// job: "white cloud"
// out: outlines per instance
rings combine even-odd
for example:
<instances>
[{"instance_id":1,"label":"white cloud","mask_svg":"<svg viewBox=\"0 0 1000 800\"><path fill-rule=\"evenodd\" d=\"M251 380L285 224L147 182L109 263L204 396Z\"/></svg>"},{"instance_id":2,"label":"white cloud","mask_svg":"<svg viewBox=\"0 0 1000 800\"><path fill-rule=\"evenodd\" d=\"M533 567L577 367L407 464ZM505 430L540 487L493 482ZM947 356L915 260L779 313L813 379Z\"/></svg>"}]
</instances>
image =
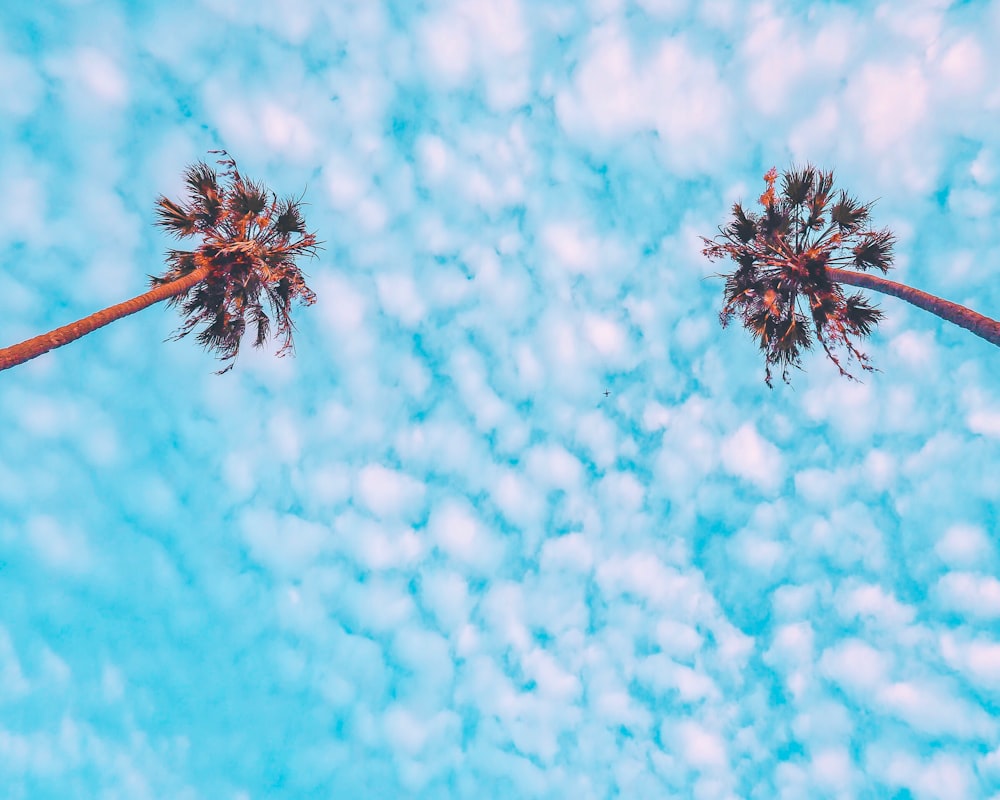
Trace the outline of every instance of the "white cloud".
<instances>
[{"instance_id":1,"label":"white cloud","mask_svg":"<svg viewBox=\"0 0 1000 800\"><path fill-rule=\"evenodd\" d=\"M838 471L834 472L817 468L807 468L796 473L794 477L795 491L811 504L829 507L837 503L842 496L848 483L848 477L845 473Z\"/></svg>"},{"instance_id":2,"label":"white cloud","mask_svg":"<svg viewBox=\"0 0 1000 800\"><path fill-rule=\"evenodd\" d=\"M1000 439L1000 410L988 409L981 409L970 412L967 416L966 420L969 430L975 433L990 437L996 439Z\"/></svg>"},{"instance_id":3,"label":"white cloud","mask_svg":"<svg viewBox=\"0 0 1000 800\"><path fill-rule=\"evenodd\" d=\"M714 618L709 624L712 629L720 662L720 669L727 671L734 675L739 675L756 646L755 638L743 633L724 616L715 617L712 613ZM714 601L704 597L706 610L715 605Z\"/></svg>"},{"instance_id":4,"label":"white cloud","mask_svg":"<svg viewBox=\"0 0 1000 800\"><path fill-rule=\"evenodd\" d=\"M627 341L627 335L624 329L615 321L595 315L587 315L584 320L584 328L587 338L600 355L612 359L616 359L622 355Z\"/></svg>"},{"instance_id":5,"label":"white cloud","mask_svg":"<svg viewBox=\"0 0 1000 800\"><path fill-rule=\"evenodd\" d=\"M481 463L477 460L485 457L481 440L474 439L466 425L442 416L424 421L394 432L394 445L410 469L420 467L430 471L451 472L467 476L469 481L478 486L482 482L484 486L487 478L486 469L470 471L471 465Z\"/></svg>"},{"instance_id":6,"label":"white cloud","mask_svg":"<svg viewBox=\"0 0 1000 800\"><path fill-rule=\"evenodd\" d=\"M657 622L655 630L656 640L662 652L680 660L686 660L692 658L701 648L703 641L701 634L693 627L684 623L668 619L662 619Z\"/></svg>"},{"instance_id":7,"label":"white cloud","mask_svg":"<svg viewBox=\"0 0 1000 800\"><path fill-rule=\"evenodd\" d=\"M512 646L519 651L526 651L530 645L531 637L525 622L524 589L520 584L508 581L494 583L489 589L481 604L481 613L495 637L493 644L499 643L501 647Z\"/></svg>"},{"instance_id":8,"label":"white cloud","mask_svg":"<svg viewBox=\"0 0 1000 800\"><path fill-rule=\"evenodd\" d=\"M331 330L337 338L337 344L352 349L356 349L364 327L367 304L366 298L348 280L333 273L327 273L316 279L314 289L318 295L317 308L323 321Z\"/></svg>"},{"instance_id":9,"label":"white cloud","mask_svg":"<svg viewBox=\"0 0 1000 800\"><path fill-rule=\"evenodd\" d=\"M806 78L811 71L810 57L815 58L815 54L810 47L808 54L798 31L786 35L786 21L779 15L770 16L762 7L756 7L752 26L744 40L743 47L747 63L746 82L747 90L757 109L765 115L773 115L787 108L789 93L793 83Z\"/></svg>"},{"instance_id":10,"label":"white cloud","mask_svg":"<svg viewBox=\"0 0 1000 800\"><path fill-rule=\"evenodd\" d=\"M895 356L910 367L923 370L931 370L936 368L937 352L932 334L928 332L904 331L893 338L890 345L891 350Z\"/></svg>"},{"instance_id":11,"label":"white cloud","mask_svg":"<svg viewBox=\"0 0 1000 800\"><path fill-rule=\"evenodd\" d=\"M503 552L503 546L485 526L468 504L454 500L449 500L433 506L427 526L430 537L440 549L450 557L465 567L487 572L495 568Z\"/></svg>"},{"instance_id":12,"label":"white cloud","mask_svg":"<svg viewBox=\"0 0 1000 800\"><path fill-rule=\"evenodd\" d=\"M637 729L642 730L649 726L653 718L652 714L645 708L635 702L629 692L622 688L610 688L596 692L592 704L592 708L597 718L605 721L613 725L620 725L633 730Z\"/></svg>"},{"instance_id":13,"label":"white cloud","mask_svg":"<svg viewBox=\"0 0 1000 800\"><path fill-rule=\"evenodd\" d=\"M330 202L335 209L345 211L355 206L370 190L370 181L361 170L359 164L342 153L334 153L328 160L323 168L324 186Z\"/></svg>"},{"instance_id":14,"label":"white cloud","mask_svg":"<svg viewBox=\"0 0 1000 800\"><path fill-rule=\"evenodd\" d=\"M818 784L827 788L847 792L860 777L854 768L851 756L847 749L843 747L832 747L822 749L815 753L812 759L812 772Z\"/></svg>"},{"instance_id":15,"label":"white cloud","mask_svg":"<svg viewBox=\"0 0 1000 800\"><path fill-rule=\"evenodd\" d=\"M125 686L123 674L114 664L107 663L102 667L101 682L103 698L106 703L112 703L119 702L123 699L125 691Z\"/></svg>"},{"instance_id":16,"label":"white cloud","mask_svg":"<svg viewBox=\"0 0 1000 800\"><path fill-rule=\"evenodd\" d=\"M676 18L688 9L689 0L637 0L638 4L645 12L658 19L668 20Z\"/></svg>"},{"instance_id":17,"label":"white cloud","mask_svg":"<svg viewBox=\"0 0 1000 800\"><path fill-rule=\"evenodd\" d=\"M597 491L607 507L615 511L625 513L633 513L637 511L643 506L646 490L642 483L630 473L617 471L606 473L598 482ZM611 459L601 459L596 459L601 467L606 467Z\"/></svg>"},{"instance_id":18,"label":"white cloud","mask_svg":"<svg viewBox=\"0 0 1000 800\"><path fill-rule=\"evenodd\" d=\"M928 95L927 81L916 60L910 59L898 64L871 64L861 69L855 83L850 90L855 108L860 116L867 144L877 151L884 150L913 135L927 113Z\"/></svg>"},{"instance_id":19,"label":"white cloud","mask_svg":"<svg viewBox=\"0 0 1000 800\"><path fill-rule=\"evenodd\" d=\"M992 576L960 571L954 571L948 573L939 579L934 588L934 595L945 608L982 619L993 619L1000 618L1000 580Z\"/></svg>"},{"instance_id":20,"label":"white cloud","mask_svg":"<svg viewBox=\"0 0 1000 800\"><path fill-rule=\"evenodd\" d=\"M492 107L498 110L506 110L522 102L528 87L526 72L527 60L526 46L528 37L519 0L451 0L445 10L425 20L419 34L422 55L432 74L449 86L465 84L474 77L482 77L486 84L486 96Z\"/></svg>"},{"instance_id":21,"label":"white cloud","mask_svg":"<svg viewBox=\"0 0 1000 800\"><path fill-rule=\"evenodd\" d=\"M69 65L68 74L82 83L95 99L102 103L113 106L123 104L127 98L128 86L125 76L109 55L90 48L83 48L74 54Z\"/></svg>"},{"instance_id":22,"label":"white cloud","mask_svg":"<svg viewBox=\"0 0 1000 800\"><path fill-rule=\"evenodd\" d=\"M315 147L314 137L307 122L294 112L273 102L264 102L259 111L260 126L265 142L274 150L299 154L312 151Z\"/></svg>"},{"instance_id":23,"label":"white cloud","mask_svg":"<svg viewBox=\"0 0 1000 800\"><path fill-rule=\"evenodd\" d=\"M326 527L290 514L280 515L261 509L248 509L240 515L240 526L252 556L280 575L289 576L300 574L326 549L332 544L331 531Z\"/></svg>"},{"instance_id":24,"label":"white cloud","mask_svg":"<svg viewBox=\"0 0 1000 800\"><path fill-rule=\"evenodd\" d=\"M0 40L0 109L13 117L26 117L34 111L42 95L43 83L37 67L29 60L8 51Z\"/></svg>"},{"instance_id":25,"label":"white cloud","mask_svg":"<svg viewBox=\"0 0 1000 800\"><path fill-rule=\"evenodd\" d=\"M885 491L891 484L895 477L896 465L892 456L881 450L873 449L866 455L863 466L864 474L870 486L878 491Z\"/></svg>"},{"instance_id":26,"label":"white cloud","mask_svg":"<svg viewBox=\"0 0 1000 800\"><path fill-rule=\"evenodd\" d=\"M975 35L967 35L947 48L940 59L939 66L941 76L945 79L948 92L977 96L981 93L988 68L983 50Z\"/></svg>"},{"instance_id":27,"label":"white cloud","mask_svg":"<svg viewBox=\"0 0 1000 800\"><path fill-rule=\"evenodd\" d=\"M852 712L844 705L829 699L816 699L801 709L792 722L792 730L797 738L812 749L821 750L827 747L840 745L851 738L855 723Z\"/></svg>"},{"instance_id":28,"label":"white cloud","mask_svg":"<svg viewBox=\"0 0 1000 800\"><path fill-rule=\"evenodd\" d=\"M458 388L466 407L475 419L478 428L483 431L505 428L507 433L516 437L520 426L513 422L513 416L507 407L490 384L486 368L480 355L467 348L455 350L449 359L448 370L452 379ZM513 443L515 450L519 450L524 441Z\"/></svg>"},{"instance_id":29,"label":"white cloud","mask_svg":"<svg viewBox=\"0 0 1000 800\"><path fill-rule=\"evenodd\" d=\"M421 753L433 739L442 736L460 724L458 716L451 712L441 712L430 719L422 719L401 704L395 704L386 710L383 720L387 739L392 746L411 756Z\"/></svg>"},{"instance_id":30,"label":"white cloud","mask_svg":"<svg viewBox=\"0 0 1000 800\"><path fill-rule=\"evenodd\" d=\"M729 550L734 557L751 569L766 575L772 575L788 554L785 545L766 536L753 534L742 530L729 544Z\"/></svg>"},{"instance_id":31,"label":"white cloud","mask_svg":"<svg viewBox=\"0 0 1000 800\"><path fill-rule=\"evenodd\" d=\"M846 585L838 590L836 600L839 612L845 619L860 618L864 620L871 620L883 628L899 628L912 623L916 615L915 609L911 606L901 603L890 593L885 592L880 586L874 585Z\"/></svg>"},{"instance_id":32,"label":"white cloud","mask_svg":"<svg viewBox=\"0 0 1000 800\"><path fill-rule=\"evenodd\" d=\"M807 616L814 606L817 598L817 587L813 585L806 585L786 584L775 589L771 596L775 615L779 619L797 620Z\"/></svg>"},{"instance_id":33,"label":"white cloud","mask_svg":"<svg viewBox=\"0 0 1000 800\"><path fill-rule=\"evenodd\" d=\"M783 670L790 667L811 662L813 657L814 641L814 632L809 622L799 622L785 625L775 631L772 645L764 655L767 660L778 668Z\"/></svg>"},{"instance_id":34,"label":"white cloud","mask_svg":"<svg viewBox=\"0 0 1000 800\"><path fill-rule=\"evenodd\" d=\"M870 692L883 685L889 674L891 663L890 657L858 639L848 638L824 651L819 662L820 671L831 680L854 691Z\"/></svg>"},{"instance_id":35,"label":"white cloud","mask_svg":"<svg viewBox=\"0 0 1000 800\"><path fill-rule=\"evenodd\" d=\"M946 735L979 739L993 737L996 733L997 725L984 710L957 698L944 688L928 682L904 681L889 684L877 692L877 702L887 710L922 732L933 735Z\"/></svg>"},{"instance_id":36,"label":"white cloud","mask_svg":"<svg viewBox=\"0 0 1000 800\"><path fill-rule=\"evenodd\" d=\"M665 740L675 742L683 758L690 767L697 770L716 770L724 768L728 763L728 756L724 740L719 734L697 722L688 720L677 722L669 720L663 723L661 735Z\"/></svg>"},{"instance_id":37,"label":"white cloud","mask_svg":"<svg viewBox=\"0 0 1000 800\"><path fill-rule=\"evenodd\" d=\"M370 464L360 469L357 479L357 491L362 504L372 513L381 518L395 518L414 519L422 509L425 488L423 483L404 473L375 464Z\"/></svg>"},{"instance_id":38,"label":"white cloud","mask_svg":"<svg viewBox=\"0 0 1000 800\"><path fill-rule=\"evenodd\" d=\"M839 104L832 98L826 97L819 100L813 112L804 116L792 129L788 138L789 146L793 159L798 162L809 161L811 156L817 152L822 153L833 150L838 141L839 134L842 129L842 113Z\"/></svg>"},{"instance_id":39,"label":"white cloud","mask_svg":"<svg viewBox=\"0 0 1000 800\"><path fill-rule=\"evenodd\" d=\"M405 667L413 672L419 686L419 697L413 701L425 708L439 707L445 701L452 688L455 666L448 640L437 632L414 627L405 627L398 632L394 640L392 650L396 657Z\"/></svg>"},{"instance_id":40,"label":"white cloud","mask_svg":"<svg viewBox=\"0 0 1000 800\"><path fill-rule=\"evenodd\" d=\"M406 528L384 528L366 521L356 520L350 529L353 539L345 543L345 549L353 553L358 561L369 569L382 570L403 567L413 567L425 554L428 548L422 538L413 530ZM339 529L345 533L344 526Z\"/></svg>"},{"instance_id":41,"label":"white cloud","mask_svg":"<svg viewBox=\"0 0 1000 800\"><path fill-rule=\"evenodd\" d=\"M307 478L307 482L309 497L315 502L330 506L339 504L347 499L350 495L351 475L343 465L324 465L309 471Z\"/></svg>"},{"instance_id":42,"label":"white cloud","mask_svg":"<svg viewBox=\"0 0 1000 800\"><path fill-rule=\"evenodd\" d=\"M874 62L861 67L851 79L846 92L846 103L853 116L860 121L866 153L884 155L876 170L888 180L900 180L913 189L929 189L937 169L935 154L928 151L925 142L930 106L930 85L920 61L914 57L900 57L890 62Z\"/></svg>"},{"instance_id":43,"label":"white cloud","mask_svg":"<svg viewBox=\"0 0 1000 800\"><path fill-rule=\"evenodd\" d=\"M981 771L985 776L995 778L1000 776L1000 745L998 747L979 759L977 765Z\"/></svg>"},{"instance_id":44,"label":"white cloud","mask_svg":"<svg viewBox=\"0 0 1000 800\"><path fill-rule=\"evenodd\" d=\"M663 610L669 609L671 617L675 620L690 623L704 620L713 616L716 601L705 588L701 576L697 574L687 574L666 565L655 555L649 552L640 551L624 556L613 555L602 561L596 571L597 584L610 599L632 596L647 601L652 607ZM735 648L732 654L734 658L744 649L744 637L737 632L724 628L720 622L720 629L715 631L715 638L720 649L728 644Z\"/></svg>"},{"instance_id":45,"label":"white cloud","mask_svg":"<svg viewBox=\"0 0 1000 800\"><path fill-rule=\"evenodd\" d=\"M643 412L642 421L643 429L648 432L662 430L668 426L672 417L671 411L666 407L658 403L654 402L647 405Z\"/></svg>"},{"instance_id":46,"label":"white cloud","mask_svg":"<svg viewBox=\"0 0 1000 800\"><path fill-rule=\"evenodd\" d=\"M448 173L452 157L449 147L441 137L434 135L425 135L418 140L416 148L419 166L426 180L430 183L437 183Z\"/></svg>"},{"instance_id":47,"label":"white cloud","mask_svg":"<svg viewBox=\"0 0 1000 800\"><path fill-rule=\"evenodd\" d=\"M445 631L451 631L456 629L467 620L471 607L471 601L467 582L461 573L454 572L428 572L422 576L420 593L421 601L435 616L438 625Z\"/></svg>"},{"instance_id":48,"label":"white cloud","mask_svg":"<svg viewBox=\"0 0 1000 800\"><path fill-rule=\"evenodd\" d=\"M766 492L774 492L783 482L784 465L780 450L759 434L753 424L746 423L724 439L721 446L722 463L727 471L756 485Z\"/></svg>"},{"instance_id":49,"label":"white cloud","mask_svg":"<svg viewBox=\"0 0 1000 800\"><path fill-rule=\"evenodd\" d=\"M347 621L367 632L383 635L397 631L411 621L415 614L413 598L406 583L394 577L375 576L370 578L363 584L352 584L350 594L345 598Z\"/></svg>"},{"instance_id":50,"label":"white cloud","mask_svg":"<svg viewBox=\"0 0 1000 800\"><path fill-rule=\"evenodd\" d=\"M9 633L6 629L0 626L0 696L6 701L16 700L28 691L30 685L23 672L19 657Z\"/></svg>"},{"instance_id":51,"label":"white cloud","mask_svg":"<svg viewBox=\"0 0 1000 800\"><path fill-rule=\"evenodd\" d=\"M508 469L497 470L495 482L490 491L493 499L505 517L516 525L525 528L540 524L545 510L544 494L534 481L530 480L519 471Z\"/></svg>"},{"instance_id":52,"label":"white cloud","mask_svg":"<svg viewBox=\"0 0 1000 800\"><path fill-rule=\"evenodd\" d=\"M585 231L581 225L570 222L552 222L547 224L541 233L542 242L556 263L561 264L567 271L577 274L593 273L599 265L600 241L597 237Z\"/></svg>"},{"instance_id":53,"label":"white cloud","mask_svg":"<svg viewBox=\"0 0 1000 800\"><path fill-rule=\"evenodd\" d=\"M980 526L958 523L950 526L934 546L935 554L951 567L972 568L986 561L993 553L993 547Z\"/></svg>"},{"instance_id":54,"label":"white cloud","mask_svg":"<svg viewBox=\"0 0 1000 800\"><path fill-rule=\"evenodd\" d=\"M811 420L831 423L839 435L848 441L870 441L878 419L877 415L872 413L872 409L877 407L870 382L860 383L847 381L837 374L835 366L817 363L816 372L824 368L823 385L808 389L804 396L804 410Z\"/></svg>"},{"instance_id":55,"label":"white cloud","mask_svg":"<svg viewBox=\"0 0 1000 800\"><path fill-rule=\"evenodd\" d=\"M556 98L556 109L560 122L571 136L588 141L593 138L606 141L620 140L635 134L656 131L660 144L659 154L671 169L683 175L718 168L728 155L729 144L730 98L713 62L698 55L683 37L662 40L655 52L649 58L637 59L630 43L614 23L610 21L592 34L587 52L574 74L572 89L559 92Z\"/></svg>"},{"instance_id":56,"label":"white cloud","mask_svg":"<svg viewBox=\"0 0 1000 800\"><path fill-rule=\"evenodd\" d=\"M637 664L635 670L636 677L643 683L651 687L665 699L673 692L682 703L689 704L698 703L708 699L717 700L721 694L714 680L703 672L675 662L662 653L641 659Z\"/></svg>"},{"instance_id":57,"label":"white cloud","mask_svg":"<svg viewBox=\"0 0 1000 800\"><path fill-rule=\"evenodd\" d=\"M524 671L536 684L538 693L560 704L576 702L579 698L583 687L578 677L565 670L548 652L539 648L534 648L522 657L521 662Z\"/></svg>"},{"instance_id":58,"label":"white cloud","mask_svg":"<svg viewBox=\"0 0 1000 800\"><path fill-rule=\"evenodd\" d=\"M539 562L541 567L546 570L565 569L583 573L589 572L594 561L593 549L582 534L573 533L546 540L542 546Z\"/></svg>"},{"instance_id":59,"label":"white cloud","mask_svg":"<svg viewBox=\"0 0 1000 800\"><path fill-rule=\"evenodd\" d=\"M94 555L85 534L75 526L65 524L53 516L41 514L30 517L25 527L26 539L46 565L52 568L70 573L85 573L94 566Z\"/></svg>"},{"instance_id":60,"label":"white cloud","mask_svg":"<svg viewBox=\"0 0 1000 800\"><path fill-rule=\"evenodd\" d=\"M536 483L545 486L570 491L577 488L583 476L582 466L578 458L559 445L538 445L528 450L524 458L526 471Z\"/></svg>"},{"instance_id":61,"label":"white cloud","mask_svg":"<svg viewBox=\"0 0 1000 800\"><path fill-rule=\"evenodd\" d=\"M295 463L300 459L302 451L302 426L286 412L277 412L268 422L268 450L273 457L285 463Z\"/></svg>"},{"instance_id":62,"label":"white cloud","mask_svg":"<svg viewBox=\"0 0 1000 800\"><path fill-rule=\"evenodd\" d=\"M471 66L474 46L468 24L464 20L442 17L425 27L423 34L423 44L430 63L436 72L449 80L456 83L464 79Z\"/></svg>"},{"instance_id":63,"label":"white cloud","mask_svg":"<svg viewBox=\"0 0 1000 800\"><path fill-rule=\"evenodd\" d=\"M944 658L951 667L965 674L972 683L989 691L1000 691L1000 643L989 639L978 638L970 640L965 640L946 632L940 636L941 651Z\"/></svg>"}]
</instances>

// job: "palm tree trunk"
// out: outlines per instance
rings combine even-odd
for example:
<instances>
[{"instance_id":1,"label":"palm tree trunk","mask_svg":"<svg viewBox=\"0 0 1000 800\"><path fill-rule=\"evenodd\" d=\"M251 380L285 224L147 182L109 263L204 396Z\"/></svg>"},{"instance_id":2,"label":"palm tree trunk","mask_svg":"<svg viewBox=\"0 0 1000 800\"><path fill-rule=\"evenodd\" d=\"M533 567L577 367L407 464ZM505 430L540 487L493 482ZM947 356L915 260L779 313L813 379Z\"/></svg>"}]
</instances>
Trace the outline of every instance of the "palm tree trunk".
<instances>
[{"instance_id":1,"label":"palm tree trunk","mask_svg":"<svg viewBox=\"0 0 1000 800\"><path fill-rule=\"evenodd\" d=\"M207 277L209 266L203 266L176 280L156 287L143 294L90 315L73 323L0 350L0 371L15 366L82 337L121 318L135 313L155 303L180 295Z\"/></svg>"},{"instance_id":2,"label":"palm tree trunk","mask_svg":"<svg viewBox=\"0 0 1000 800\"><path fill-rule=\"evenodd\" d=\"M947 321L966 329L995 345L1000 346L1000 322L973 311L965 307L922 291L872 274L851 271L828 267L826 273L834 282L870 289L902 299L913 305L928 311Z\"/></svg>"}]
</instances>

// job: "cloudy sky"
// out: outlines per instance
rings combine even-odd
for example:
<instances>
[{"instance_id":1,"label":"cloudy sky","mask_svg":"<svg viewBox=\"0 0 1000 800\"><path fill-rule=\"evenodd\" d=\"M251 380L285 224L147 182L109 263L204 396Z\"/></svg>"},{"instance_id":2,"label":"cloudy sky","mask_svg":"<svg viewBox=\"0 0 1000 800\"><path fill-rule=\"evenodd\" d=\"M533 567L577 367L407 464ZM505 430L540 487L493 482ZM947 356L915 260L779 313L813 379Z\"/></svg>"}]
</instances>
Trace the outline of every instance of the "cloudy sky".
<instances>
[{"instance_id":1,"label":"cloudy sky","mask_svg":"<svg viewBox=\"0 0 1000 800\"><path fill-rule=\"evenodd\" d=\"M298 313L297 358L247 349L229 375L193 341L164 341L180 322L174 310L156 306L0 376L0 781L11 798L526 797L582 798L1000 797L1000 353L985 341L897 300L872 295L887 316L866 348L879 370L850 383L819 353L769 391L760 354L741 327L720 328L721 283L699 251L737 199L756 199L766 170L809 161L830 169L900 237L894 278L1000 318L1000 249L996 238L1000 173L1000 0L857 2L774 0L186 0L158 4L41 0L0 10L0 343L13 343L144 291L171 241L152 224L155 197L180 195L184 167L220 147L281 195L305 193L307 223L326 244L304 267L319 301Z\"/></svg>"}]
</instances>

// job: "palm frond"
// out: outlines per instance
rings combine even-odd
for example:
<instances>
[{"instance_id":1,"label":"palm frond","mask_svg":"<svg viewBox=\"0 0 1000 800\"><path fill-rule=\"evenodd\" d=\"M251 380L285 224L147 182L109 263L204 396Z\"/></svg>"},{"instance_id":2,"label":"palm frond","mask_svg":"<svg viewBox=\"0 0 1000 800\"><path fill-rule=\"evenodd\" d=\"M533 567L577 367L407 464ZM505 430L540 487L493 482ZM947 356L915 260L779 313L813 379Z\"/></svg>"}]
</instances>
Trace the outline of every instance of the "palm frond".
<instances>
[{"instance_id":1,"label":"palm frond","mask_svg":"<svg viewBox=\"0 0 1000 800\"><path fill-rule=\"evenodd\" d=\"M284 199L278 206L278 213L275 222L275 230L281 234L289 234L296 233L305 234L305 224L301 213L295 201L288 199Z\"/></svg>"},{"instance_id":2,"label":"palm frond","mask_svg":"<svg viewBox=\"0 0 1000 800\"><path fill-rule=\"evenodd\" d=\"M818 213L822 213L828 204L834 183L834 175L832 171L821 171L817 170L810 201L811 207Z\"/></svg>"},{"instance_id":3,"label":"palm frond","mask_svg":"<svg viewBox=\"0 0 1000 800\"><path fill-rule=\"evenodd\" d=\"M262 347L265 343L270 333L270 319L262 306L258 303L254 303L250 309L251 322L255 325L256 331L254 346L258 348Z\"/></svg>"},{"instance_id":4,"label":"palm frond","mask_svg":"<svg viewBox=\"0 0 1000 800\"><path fill-rule=\"evenodd\" d=\"M804 231L808 232L820 230L824 225L825 215L832 186L832 173L826 173L816 170L806 204L808 213L803 223Z\"/></svg>"},{"instance_id":5,"label":"palm frond","mask_svg":"<svg viewBox=\"0 0 1000 800\"><path fill-rule=\"evenodd\" d=\"M235 215L241 217L249 217L259 214L267 207L270 194L266 187L261 183L243 179L234 182L232 194L230 201L230 207Z\"/></svg>"},{"instance_id":6,"label":"palm frond","mask_svg":"<svg viewBox=\"0 0 1000 800\"><path fill-rule=\"evenodd\" d=\"M856 293L846 298L844 305L844 320L846 325L856 334L862 337L868 337L884 316L883 312L876 307L870 304L862 294Z\"/></svg>"},{"instance_id":7,"label":"palm frond","mask_svg":"<svg viewBox=\"0 0 1000 800\"><path fill-rule=\"evenodd\" d=\"M782 207L776 203L771 203L766 206L764 214L758 226L759 234L767 237L786 236L790 230L792 225L792 220L787 208Z\"/></svg>"},{"instance_id":8,"label":"palm frond","mask_svg":"<svg viewBox=\"0 0 1000 800\"><path fill-rule=\"evenodd\" d=\"M219 220L225 198L224 192L220 187L217 172L202 161L189 168L184 179L188 187L192 210L197 216L200 228L204 230L213 228Z\"/></svg>"},{"instance_id":9,"label":"palm frond","mask_svg":"<svg viewBox=\"0 0 1000 800\"><path fill-rule=\"evenodd\" d=\"M815 169L808 165L800 169L794 168L785 172L782 177L782 195L791 206L798 206L804 204L811 193L813 182L815 178Z\"/></svg>"},{"instance_id":10,"label":"palm frond","mask_svg":"<svg viewBox=\"0 0 1000 800\"><path fill-rule=\"evenodd\" d=\"M155 211L157 217L156 224L164 228L178 238L183 238L194 234L197 230L197 217L188 209L170 200L164 196L160 196L157 201Z\"/></svg>"},{"instance_id":11,"label":"palm frond","mask_svg":"<svg viewBox=\"0 0 1000 800\"><path fill-rule=\"evenodd\" d=\"M217 172L202 161L200 161L188 168L185 174L185 182L188 187L191 200L205 200L216 205L221 202L219 182Z\"/></svg>"},{"instance_id":12,"label":"palm frond","mask_svg":"<svg viewBox=\"0 0 1000 800\"><path fill-rule=\"evenodd\" d=\"M815 291L810 295L809 300L810 309L816 330L821 331L838 312L842 303L836 292L832 291Z\"/></svg>"},{"instance_id":13,"label":"palm frond","mask_svg":"<svg viewBox=\"0 0 1000 800\"><path fill-rule=\"evenodd\" d=\"M879 269L882 273L886 273L892 264L895 239L894 235L887 229L877 231L871 231L864 233L852 251L854 267L862 271L874 268Z\"/></svg>"},{"instance_id":14,"label":"palm frond","mask_svg":"<svg viewBox=\"0 0 1000 800\"><path fill-rule=\"evenodd\" d=\"M837 201L831 208L831 222L837 226L841 233L854 233L868 222L871 204L863 205L842 190Z\"/></svg>"}]
</instances>

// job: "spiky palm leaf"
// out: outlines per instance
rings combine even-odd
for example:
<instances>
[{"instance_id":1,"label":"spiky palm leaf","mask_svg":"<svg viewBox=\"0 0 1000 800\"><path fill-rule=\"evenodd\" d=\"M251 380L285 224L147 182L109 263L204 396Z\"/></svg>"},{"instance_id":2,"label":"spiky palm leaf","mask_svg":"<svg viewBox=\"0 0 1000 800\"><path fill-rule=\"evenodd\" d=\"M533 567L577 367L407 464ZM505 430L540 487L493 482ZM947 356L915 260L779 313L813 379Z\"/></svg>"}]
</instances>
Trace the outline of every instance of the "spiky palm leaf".
<instances>
[{"instance_id":1,"label":"spiky palm leaf","mask_svg":"<svg viewBox=\"0 0 1000 800\"><path fill-rule=\"evenodd\" d=\"M196 340L229 364L220 373L232 368L248 323L254 328L254 347L262 347L273 330L282 341L278 356L293 350L292 303L310 305L316 300L295 260L302 255L314 255L319 245L314 234L307 232L298 199L279 199L262 184L248 180L238 170L235 161L227 157L219 162L225 169L221 174L201 161L188 169L185 177L188 193L186 201L179 204L161 196L157 204L158 224L179 238L197 235L203 240L194 251L170 250L167 255L168 270L161 276L151 278L153 286L173 282L197 269L207 267L207 278L167 302L178 305L186 319L173 337L179 340L201 325Z\"/></svg>"}]
</instances>

